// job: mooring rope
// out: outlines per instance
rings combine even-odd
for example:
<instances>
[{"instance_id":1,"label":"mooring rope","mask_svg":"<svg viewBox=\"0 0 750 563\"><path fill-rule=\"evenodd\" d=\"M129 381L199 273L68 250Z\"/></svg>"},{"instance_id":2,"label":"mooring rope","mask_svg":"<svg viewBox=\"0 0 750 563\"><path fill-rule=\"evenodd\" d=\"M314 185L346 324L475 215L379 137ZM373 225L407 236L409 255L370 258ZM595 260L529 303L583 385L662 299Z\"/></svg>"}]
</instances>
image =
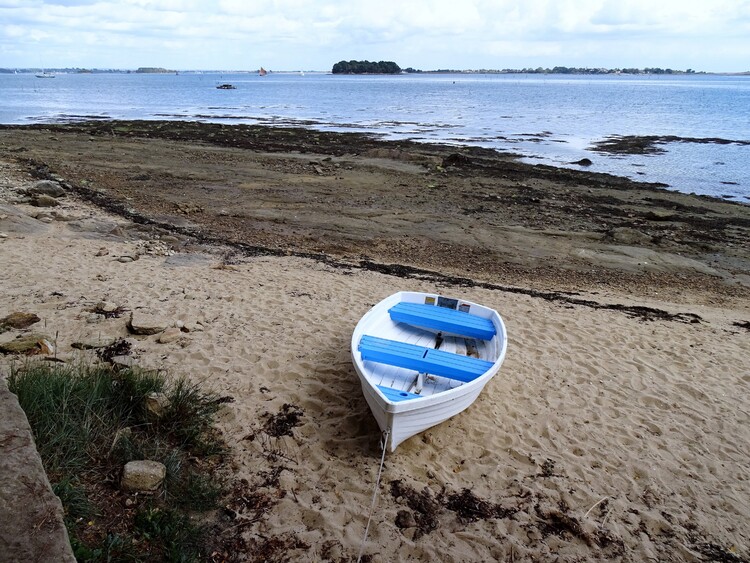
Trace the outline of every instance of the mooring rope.
<instances>
[{"instance_id":1,"label":"mooring rope","mask_svg":"<svg viewBox=\"0 0 750 563\"><path fill-rule=\"evenodd\" d=\"M382 455L375 485L370 509L367 523L357 559L357 563L360 563L367 538L377 498L385 457L387 449L388 439L390 432L390 428L383 433L383 439L381 443L382 450Z\"/></svg>"}]
</instances>

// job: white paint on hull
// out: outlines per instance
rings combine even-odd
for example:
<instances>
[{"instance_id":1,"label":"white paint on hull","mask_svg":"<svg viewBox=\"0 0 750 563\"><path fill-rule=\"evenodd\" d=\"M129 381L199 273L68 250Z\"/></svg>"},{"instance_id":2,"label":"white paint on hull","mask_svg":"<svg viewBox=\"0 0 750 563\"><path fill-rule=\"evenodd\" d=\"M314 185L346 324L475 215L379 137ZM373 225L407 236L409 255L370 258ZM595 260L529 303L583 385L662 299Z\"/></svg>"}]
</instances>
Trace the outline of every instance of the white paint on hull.
<instances>
[{"instance_id":1,"label":"white paint on hull","mask_svg":"<svg viewBox=\"0 0 750 563\"><path fill-rule=\"evenodd\" d=\"M467 301L459 300L460 304L470 305L470 313L492 320L498 334L490 341L467 339L454 335L447 334L440 349L453 353L470 354L493 363L492 367L480 377L470 382L465 383L437 376L426 376L420 398L396 402L388 399L376 386L380 385L414 393L417 371L362 360L358 347L360 339L364 334L434 348L436 335L434 331L409 326L391 321L387 309L400 302L424 303L426 298L438 298L437 294L413 292L399 292L380 302L364 315L356 327L352 336L351 351L355 369L360 379L365 398L382 431L390 430L388 448L392 451L405 440L463 411L474 402L486 384L498 371L504 359L507 345L507 338L504 324L499 314L492 309Z\"/></svg>"}]
</instances>

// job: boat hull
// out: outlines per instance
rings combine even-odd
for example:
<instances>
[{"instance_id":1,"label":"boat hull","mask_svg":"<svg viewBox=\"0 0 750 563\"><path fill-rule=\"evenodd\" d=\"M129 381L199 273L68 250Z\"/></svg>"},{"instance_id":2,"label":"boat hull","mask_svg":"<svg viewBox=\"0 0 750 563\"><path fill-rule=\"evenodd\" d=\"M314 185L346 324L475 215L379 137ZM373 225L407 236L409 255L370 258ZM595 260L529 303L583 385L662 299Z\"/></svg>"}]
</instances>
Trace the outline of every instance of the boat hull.
<instances>
[{"instance_id":1,"label":"boat hull","mask_svg":"<svg viewBox=\"0 0 750 563\"><path fill-rule=\"evenodd\" d=\"M358 347L363 334L424 344L435 338L435 332L423 328L405 327L391 320L388 314L390 308L400 302L423 303L427 300L437 300L439 295L419 292L399 292L378 303L360 320L352 336L351 348L353 364L361 383L363 394L381 430L388 433L386 446L391 452L407 439L445 421L466 409L475 401L488 382L499 370L504 359L507 343L504 323L496 311L468 301L456 300L459 306L470 308L472 313L491 320L496 330L496 336L488 342L479 344L477 355L482 359L493 362L491 367L479 377L466 383L445 381L440 378L429 378L434 380L433 389L421 396L407 400L392 400L381 391L380 385L396 386L399 391L407 391L410 379L416 375L416 371L380 365L363 359ZM460 348L461 336L441 333L440 338L451 339L451 345Z\"/></svg>"}]
</instances>

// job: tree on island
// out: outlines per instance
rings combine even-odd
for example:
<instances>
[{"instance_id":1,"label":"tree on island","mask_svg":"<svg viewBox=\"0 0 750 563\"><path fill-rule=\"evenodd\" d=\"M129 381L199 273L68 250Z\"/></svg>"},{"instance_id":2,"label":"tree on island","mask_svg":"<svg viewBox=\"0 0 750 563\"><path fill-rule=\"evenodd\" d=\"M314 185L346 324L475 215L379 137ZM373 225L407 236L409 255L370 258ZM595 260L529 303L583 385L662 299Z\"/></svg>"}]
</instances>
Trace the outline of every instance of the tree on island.
<instances>
[{"instance_id":1,"label":"tree on island","mask_svg":"<svg viewBox=\"0 0 750 563\"><path fill-rule=\"evenodd\" d=\"M176 72L176 71L163 68L159 67L140 67L134 72L138 73L151 74L172 74Z\"/></svg>"},{"instance_id":2,"label":"tree on island","mask_svg":"<svg viewBox=\"0 0 750 563\"><path fill-rule=\"evenodd\" d=\"M401 68L395 62L387 61L372 62L367 60L361 61L352 60L347 62L343 60L333 65L332 74L401 74Z\"/></svg>"}]
</instances>

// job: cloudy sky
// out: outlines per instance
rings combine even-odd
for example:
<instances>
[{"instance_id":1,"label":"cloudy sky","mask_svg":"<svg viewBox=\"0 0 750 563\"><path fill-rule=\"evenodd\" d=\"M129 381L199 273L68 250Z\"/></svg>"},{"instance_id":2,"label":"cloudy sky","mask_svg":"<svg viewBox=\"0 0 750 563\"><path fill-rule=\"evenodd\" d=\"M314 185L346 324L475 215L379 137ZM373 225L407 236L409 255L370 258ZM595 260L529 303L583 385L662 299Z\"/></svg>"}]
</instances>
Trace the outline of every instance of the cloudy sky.
<instances>
[{"instance_id":1,"label":"cloudy sky","mask_svg":"<svg viewBox=\"0 0 750 563\"><path fill-rule=\"evenodd\" d=\"M571 66L604 67L655 67L723 72L750 71L750 0L118 0L0 0L0 67L42 67L131 68L155 66L177 69L219 69L328 70L341 59L393 60L401 66L427 70L442 68L466 69Z\"/></svg>"}]
</instances>

